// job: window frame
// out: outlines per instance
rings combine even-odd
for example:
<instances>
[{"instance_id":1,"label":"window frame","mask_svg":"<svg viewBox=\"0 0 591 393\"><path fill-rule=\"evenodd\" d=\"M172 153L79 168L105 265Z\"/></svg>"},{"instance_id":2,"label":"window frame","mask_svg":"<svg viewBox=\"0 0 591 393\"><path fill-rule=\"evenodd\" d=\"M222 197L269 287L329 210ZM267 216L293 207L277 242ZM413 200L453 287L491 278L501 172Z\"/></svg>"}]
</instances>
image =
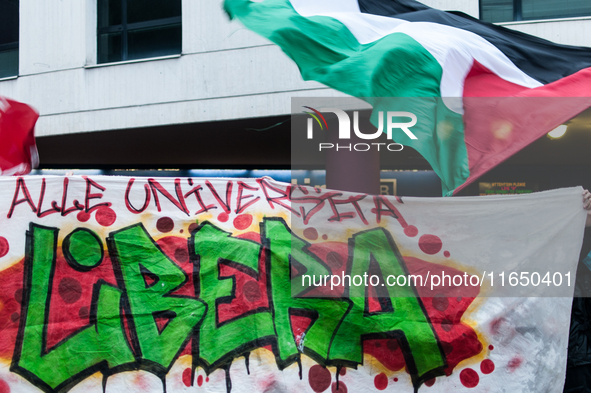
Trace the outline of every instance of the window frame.
<instances>
[{"instance_id":1,"label":"window frame","mask_svg":"<svg viewBox=\"0 0 591 393\"><path fill-rule=\"evenodd\" d=\"M17 49L19 49L19 42L17 41L15 42L4 44L0 44L0 52Z\"/></svg>"},{"instance_id":2,"label":"window frame","mask_svg":"<svg viewBox=\"0 0 591 393\"><path fill-rule=\"evenodd\" d=\"M182 30L182 8L181 11L181 15L174 17L163 18L146 21L130 23L127 23L127 6L128 0L121 0L121 24L103 27L101 27L101 3L108 0L97 0L97 7L97 64L107 64L112 62L100 62L101 55L100 51L101 49L100 40L102 35L112 33L121 33L121 59L116 62L129 61L129 55L128 36L130 32L147 28L158 27L164 27L176 24L180 24ZM182 46L182 35L181 37L181 48ZM141 59L133 59L133 61L139 60ZM144 59L148 59L152 57L147 57Z\"/></svg>"}]
</instances>

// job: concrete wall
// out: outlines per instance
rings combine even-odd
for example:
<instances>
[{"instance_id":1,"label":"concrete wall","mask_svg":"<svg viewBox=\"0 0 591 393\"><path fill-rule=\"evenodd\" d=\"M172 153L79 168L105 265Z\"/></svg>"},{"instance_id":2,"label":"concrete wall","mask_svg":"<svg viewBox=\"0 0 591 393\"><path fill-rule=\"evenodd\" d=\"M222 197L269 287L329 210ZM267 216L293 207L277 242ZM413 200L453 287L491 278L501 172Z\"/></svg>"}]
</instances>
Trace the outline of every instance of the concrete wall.
<instances>
[{"instance_id":1,"label":"concrete wall","mask_svg":"<svg viewBox=\"0 0 591 393\"><path fill-rule=\"evenodd\" d=\"M433 8L449 11L448 10L460 11L477 18L479 17L479 4L478 0L425 0L421 2Z\"/></svg>"},{"instance_id":2,"label":"concrete wall","mask_svg":"<svg viewBox=\"0 0 591 393\"><path fill-rule=\"evenodd\" d=\"M534 35L547 39L551 41L567 45L584 46L591 47L591 17L582 17L580 18L568 18L557 20L547 20L539 21L517 22L501 23L502 26Z\"/></svg>"},{"instance_id":3,"label":"concrete wall","mask_svg":"<svg viewBox=\"0 0 591 393\"><path fill-rule=\"evenodd\" d=\"M182 55L163 59L105 65L96 65L96 0L20 0L20 71L18 79L0 81L0 94L31 104L39 110L41 115L37 128L38 136L96 131L290 114L290 97L343 95L315 82L303 82L295 64L274 45L246 29L237 21L229 21L221 6L222 0L183 0L183 38ZM564 43L591 46L591 19L579 18L575 20L532 23L506 24L510 27ZM427 4L438 8L460 10L478 17L478 0L426 0Z\"/></svg>"}]
</instances>

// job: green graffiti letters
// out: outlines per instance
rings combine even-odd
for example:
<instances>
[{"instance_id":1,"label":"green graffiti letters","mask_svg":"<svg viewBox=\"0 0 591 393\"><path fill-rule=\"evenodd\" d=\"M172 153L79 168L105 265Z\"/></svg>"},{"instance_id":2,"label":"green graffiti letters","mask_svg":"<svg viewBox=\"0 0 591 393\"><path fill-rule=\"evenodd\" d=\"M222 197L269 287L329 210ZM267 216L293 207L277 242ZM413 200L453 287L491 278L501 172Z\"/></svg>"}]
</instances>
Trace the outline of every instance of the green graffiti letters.
<instances>
[{"instance_id":1,"label":"green graffiti letters","mask_svg":"<svg viewBox=\"0 0 591 393\"><path fill-rule=\"evenodd\" d=\"M94 311L91 317L94 323L82 329L52 348L46 347L50 294L56 262L57 239L58 229L31 224L27 237L24 286L29 290L23 293L23 308L20 328L15 351L11 370L23 376L45 391L66 391L81 380L99 370L106 375L116 372L116 368L121 368L134 362L134 357L125 337L120 315L121 291L101 281L97 282L94 287L96 302L93 306Z\"/></svg>"},{"instance_id":2,"label":"green graffiti letters","mask_svg":"<svg viewBox=\"0 0 591 393\"><path fill-rule=\"evenodd\" d=\"M334 342L339 344L331 346L330 357L336 364L340 360L356 364L361 363L363 354L362 338L396 337L404 345L408 347L405 358L410 373L428 379L430 372L441 371L446 365L434 331L412 286L387 286L388 298L381 298L382 303L386 302L386 311L372 313L368 312L366 286L351 286L349 295L355 305L345 317L336 334ZM383 276L408 274L401 263L402 258L390 234L381 228L355 234L349 242L349 247L353 250L350 275L361 275L373 268L373 261Z\"/></svg>"},{"instance_id":3,"label":"green graffiti letters","mask_svg":"<svg viewBox=\"0 0 591 393\"><path fill-rule=\"evenodd\" d=\"M292 264L299 264L307 269L306 274L315 275L330 274L329 269L316 257L307 251L308 244L292 234L282 220L268 219L264 221L263 232L271 253L268 266L271 278L270 295L273 311L275 328L277 336L278 357L284 365L290 365L299 355L297 344L306 353L320 363L327 363L329 350L336 327L350 308L350 301L343 299L332 299L302 298L292 297L288 286ZM307 331L301 343L296 343L292 331L290 319L290 315L298 315L310 317L313 322ZM292 293L302 294L301 279L299 277L291 279Z\"/></svg>"},{"instance_id":4,"label":"green graffiti letters","mask_svg":"<svg viewBox=\"0 0 591 393\"><path fill-rule=\"evenodd\" d=\"M193 233L193 249L197 262L199 277L197 285L199 289L198 295L208 306L209 310L199 330L199 356L204 367L210 369L229 361L236 355L261 346L259 343L267 342L274 334L271 314L268 309L257 310L230 321L220 322L218 304L229 303L235 296L235 277L222 277L220 273L221 264L226 264L244 272L259 280L259 261L262 250L261 245L249 240L233 238L229 234L206 222Z\"/></svg>"},{"instance_id":5,"label":"green graffiti letters","mask_svg":"<svg viewBox=\"0 0 591 393\"><path fill-rule=\"evenodd\" d=\"M187 297L172 296L170 293L181 287L187 280L185 273L163 253L146 231L142 225L136 225L111 234L109 241L110 253L119 264L121 273L119 278L120 286L124 287L128 301L128 309L137 337L138 356L145 364L143 368L150 370L153 365L157 374L165 374L184 346L194 328L205 314L205 305L199 300ZM155 317L162 317L170 319L160 332ZM143 277L144 273L154 277L154 282L149 286Z\"/></svg>"},{"instance_id":6,"label":"green graffiti letters","mask_svg":"<svg viewBox=\"0 0 591 393\"><path fill-rule=\"evenodd\" d=\"M21 319L11 369L45 392L65 392L85 378L97 372L104 374L104 387L108 376L118 372L143 369L160 376L166 388L166 374L189 343L193 360L193 377L197 366L203 367L208 374L219 368L229 369L233 359L263 346L271 347L280 370L300 360L302 352L324 366L353 367L363 363L363 340L379 338L397 338L416 389L427 379L443 374L446 365L439 341L414 287L385 287L378 290L380 310L370 312L365 286L347 286L342 297L313 297L302 284L301 274L319 277L331 274L331 269L310 250L311 244L293 234L283 219L266 217L261 224L261 242L233 236L208 222L203 223L192 232L187 244L191 265L188 274L166 254L140 223L108 234L106 253L101 239L89 229L76 228L65 237L62 246L63 255L71 268L91 279L105 258L109 257L113 267L117 286L102 279L94 281L89 323L50 348L47 344L47 332L52 301L52 291L58 255L58 228L49 228L32 223L27 234ZM348 275L361 275L370 271L381 276L407 274L406 267L391 234L383 228L356 233L349 241ZM292 317L307 317L310 321L306 331L296 337L292 324ZM256 295L244 303L246 283Z\"/></svg>"}]
</instances>

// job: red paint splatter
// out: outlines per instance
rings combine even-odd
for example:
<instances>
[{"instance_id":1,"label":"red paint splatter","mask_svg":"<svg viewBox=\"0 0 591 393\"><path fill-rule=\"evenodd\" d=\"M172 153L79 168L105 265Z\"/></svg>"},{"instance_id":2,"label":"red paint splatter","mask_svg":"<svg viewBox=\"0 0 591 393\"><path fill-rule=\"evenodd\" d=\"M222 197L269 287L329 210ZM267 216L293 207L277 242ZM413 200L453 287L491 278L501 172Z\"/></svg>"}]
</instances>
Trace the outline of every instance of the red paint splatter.
<instances>
[{"instance_id":1,"label":"red paint splatter","mask_svg":"<svg viewBox=\"0 0 591 393\"><path fill-rule=\"evenodd\" d=\"M308 375L308 381L312 389L313 390L318 393L324 391L330 387L332 378L330 372L325 368L319 365L315 365L310 368Z\"/></svg>"},{"instance_id":2,"label":"red paint splatter","mask_svg":"<svg viewBox=\"0 0 591 393\"><path fill-rule=\"evenodd\" d=\"M430 379L424 382L424 385L428 387L430 387L434 385L436 381L436 380L437 379L434 378Z\"/></svg>"},{"instance_id":3,"label":"red paint splatter","mask_svg":"<svg viewBox=\"0 0 591 393\"><path fill-rule=\"evenodd\" d=\"M326 241L327 239L328 241L328 236L325 234L323 234L322 237L322 239Z\"/></svg>"},{"instance_id":4,"label":"red paint splatter","mask_svg":"<svg viewBox=\"0 0 591 393\"><path fill-rule=\"evenodd\" d=\"M2 291L0 291L0 303L2 306L0 309L0 358L8 359L13 356L18 328L18 320L13 323L13 314L18 313L20 317L21 306L15 298L15 293L22 286L23 278L23 259L20 262L0 272L0 283L2 283Z\"/></svg>"},{"instance_id":5,"label":"red paint splatter","mask_svg":"<svg viewBox=\"0 0 591 393\"><path fill-rule=\"evenodd\" d=\"M404 231L405 235L409 237L413 237L417 236L419 232L416 226L412 225L410 225L406 227L405 226Z\"/></svg>"},{"instance_id":6,"label":"red paint splatter","mask_svg":"<svg viewBox=\"0 0 591 393\"><path fill-rule=\"evenodd\" d=\"M193 223L189 225L188 229L189 233L191 233L197 229L199 225L198 223Z\"/></svg>"},{"instance_id":7,"label":"red paint splatter","mask_svg":"<svg viewBox=\"0 0 591 393\"><path fill-rule=\"evenodd\" d=\"M197 383L199 387L202 386L203 382L203 376L201 375L200 374L197 378Z\"/></svg>"},{"instance_id":8,"label":"red paint splatter","mask_svg":"<svg viewBox=\"0 0 591 393\"><path fill-rule=\"evenodd\" d=\"M394 382L398 382L398 378L395 377L393 380Z\"/></svg>"},{"instance_id":9,"label":"red paint splatter","mask_svg":"<svg viewBox=\"0 0 591 393\"><path fill-rule=\"evenodd\" d=\"M389 339L386 344L386 347L391 351L395 351L399 349L399 344L397 340L398 339Z\"/></svg>"},{"instance_id":10,"label":"red paint splatter","mask_svg":"<svg viewBox=\"0 0 591 393\"><path fill-rule=\"evenodd\" d=\"M519 357L514 357L509 361L507 366L510 372L514 372L516 369L520 367L523 361L524 360Z\"/></svg>"},{"instance_id":11,"label":"red paint splatter","mask_svg":"<svg viewBox=\"0 0 591 393\"><path fill-rule=\"evenodd\" d=\"M509 336L511 337L515 335L515 331L511 325L504 317L501 317L493 319L490 324L490 332L495 336L501 336L505 337Z\"/></svg>"},{"instance_id":12,"label":"red paint splatter","mask_svg":"<svg viewBox=\"0 0 591 393\"><path fill-rule=\"evenodd\" d=\"M79 222L86 222L90 219L91 215L91 214L84 211L80 211L77 215L77 218Z\"/></svg>"},{"instance_id":13,"label":"red paint splatter","mask_svg":"<svg viewBox=\"0 0 591 393\"><path fill-rule=\"evenodd\" d=\"M209 377L206 377L206 382L209 382Z\"/></svg>"},{"instance_id":14,"label":"red paint splatter","mask_svg":"<svg viewBox=\"0 0 591 393\"><path fill-rule=\"evenodd\" d=\"M23 292L22 288L20 288L16 290L14 294L14 299L20 304L22 304L22 300Z\"/></svg>"},{"instance_id":15,"label":"red paint splatter","mask_svg":"<svg viewBox=\"0 0 591 393\"><path fill-rule=\"evenodd\" d=\"M441 321L441 327L444 331L449 332L453 329L453 322L447 319L445 319Z\"/></svg>"},{"instance_id":16,"label":"red paint splatter","mask_svg":"<svg viewBox=\"0 0 591 393\"><path fill-rule=\"evenodd\" d=\"M375 377L374 382L376 389L380 390L384 390L387 388L388 384L388 379L386 375L384 373L380 373Z\"/></svg>"},{"instance_id":17,"label":"red paint splatter","mask_svg":"<svg viewBox=\"0 0 591 393\"><path fill-rule=\"evenodd\" d=\"M388 369L394 371L398 371L404 367L405 363L403 354L396 339L377 339L373 340L366 340L363 346L364 352L372 356Z\"/></svg>"},{"instance_id":18,"label":"red paint splatter","mask_svg":"<svg viewBox=\"0 0 591 393\"><path fill-rule=\"evenodd\" d=\"M102 226L106 227L110 226L115 222L117 217L115 211L108 207L104 206L99 208L96 212L95 217L96 221Z\"/></svg>"},{"instance_id":19,"label":"red paint splatter","mask_svg":"<svg viewBox=\"0 0 591 393\"><path fill-rule=\"evenodd\" d=\"M220 222L227 222L229 219L229 215L227 213L223 212L218 215L217 220Z\"/></svg>"},{"instance_id":20,"label":"red paint splatter","mask_svg":"<svg viewBox=\"0 0 591 393\"><path fill-rule=\"evenodd\" d=\"M338 386L338 390L337 387L337 383L335 382L332 383L331 388L331 392L334 393L348 393L348 389L344 382L340 381L339 380Z\"/></svg>"},{"instance_id":21,"label":"red paint splatter","mask_svg":"<svg viewBox=\"0 0 591 393\"><path fill-rule=\"evenodd\" d=\"M246 239L251 240L258 243L262 243L261 242L260 234L255 232L246 232L235 236L238 238L242 239Z\"/></svg>"},{"instance_id":22,"label":"red paint splatter","mask_svg":"<svg viewBox=\"0 0 591 393\"><path fill-rule=\"evenodd\" d=\"M460 372L460 380L462 384L463 385L468 388L473 388L477 386L479 382L479 378L478 374L474 370L470 368L466 368Z\"/></svg>"},{"instance_id":23,"label":"red paint splatter","mask_svg":"<svg viewBox=\"0 0 591 393\"><path fill-rule=\"evenodd\" d=\"M448 308L449 304L449 301L447 297L437 296L439 297L436 297L432 298L432 302L433 308L439 311L444 311Z\"/></svg>"},{"instance_id":24,"label":"red paint splatter","mask_svg":"<svg viewBox=\"0 0 591 393\"><path fill-rule=\"evenodd\" d=\"M79 313L78 314L81 319L87 319L89 316L89 308L85 306L84 306L79 309Z\"/></svg>"},{"instance_id":25,"label":"red paint splatter","mask_svg":"<svg viewBox=\"0 0 591 393\"><path fill-rule=\"evenodd\" d=\"M480 367L482 373L485 374L489 374L493 372L495 368L494 362L493 361L489 359L486 359L482 361Z\"/></svg>"},{"instance_id":26,"label":"red paint splatter","mask_svg":"<svg viewBox=\"0 0 591 393\"><path fill-rule=\"evenodd\" d=\"M1 379L0 380L0 393L10 393L11 391L10 387L9 387L8 383Z\"/></svg>"},{"instance_id":27,"label":"red paint splatter","mask_svg":"<svg viewBox=\"0 0 591 393\"><path fill-rule=\"evenodd\" d=\"M449 251L444 251L444 257L449 258L450 256L451 255Z\"/></svg>"},{"instance_id":28,"label":"red paint splatter","mask_svg":"<svg viewBox=\"0 0 591 393\"><path fill-rule=\"evenodd\" d=\"M163 233L171 232L174 228L174 221L169 217L162 217L157 220L156 226L157 230Z\"/></svg>"},{"instance_id":29,"label":"red paint splatter","mask_svg":"<svg viewBox=\"0 0 591 393\"><path fill-rule=\"evenodd\" d=\"M450 343L446 342L441 342L441 345L444 352L444 354L447 358L453 352L454 348Z\"/></svg>"},{"instance_id":30,"label":"red paint splatter","mask_svg":"<svg viewBox=\"0 0 591 393\"><path fill-rule=\"evenodd\" d=\"M250 303L260 300L261 296L261 292L259 287L257 283L253 281L250 281L245 283L243 290L243 292L245 296L247 301L252 302Z\"/></svg>"},{"instance_id":31,"label":"red paint splatter","mask_svg":"<svg viewBox=\"0 0 591 393\"><path fill-rule=\"evenodd\" d=\"M0 237L0 257L6 256L5 255L8 253L9 249L9 244L6 238L2 237Z\"/></svg>"},{"instance_id":32,"label":"red paint splatter","mask_svg":"<svg viewBox=\"0 0 591 393\"><path fill-rule=\"evenodd\" d=\"M346 375L347 369L345 367L341 367L343 368L340 368L339 373L340 376L342 376Z\"/></svg>"},{"instance_id":33,"label":"red paint splatter","mask_svg":"<svg viewBox=\"0 0 591 393\"><path fill-rule=\"evenodd\" d=\"M58 293L65 303L72 304L76 302L81 298L82 294L82 287L79 281L73 278L69 277L64 277L59 283L58 289Z\"/></svg>"},{"instance_id":34,"label":"red paint splatter","mask_svg":"<svg viewBox=\"0 0 591 393\"><path fill-rule=\"evenodd\" d=\"M488 349L492 351L494 348L494 347L492 344L488 346Z\"/></svg>"},{"instance_id":35,"label":"red paint splatter","mask_svg":"<svg viewBox=\"0 0 591 393\"><path fill-rule=\"evenodd\" d=\"M248 228L252 223L253 219L252 215L248 214L241 214L234 219L233 222L234 227L239 230L244 230Z\"/></svg>"},{"instance_id":36,"label":"red paint splatter","mask_svg":"<svg viewBox=\"0 0 591 393\"><path fill-rule=\"evenodd\" d=\"M347 243L333 242L329 241L327 242L320 242L311 244L309 250L327 264L331 268L331 273L339 276L343 273L345 273L346 262L348 257L348 247ZM341 295L344 290L344 286L336 286L331 292L330 285L326 287L319 287L310 291L307 295L312 296L323 296L337 297Z\"/></svg>"},{"instance_id":37,"label":"red paint splatter","mask_svg":"<svg viewBox=\"0 0 591 393\"><path fill-rule=\"evenodd\" d=\"M342 268L344 263L343 259L339 253L332 251L327 254L326 261L329 266L332 270L337 270Z\"/></svg>"},{"instance_id":38,"label":"red paint splatter","mask_svg":"<svg viewBox=\"0 0 591 393\"><path fill-rule=\"evenodd\" d=\"M186 387L190 387L191 385L191 376L192 370L189 368L187 368L183 371L182 376L182 380L184 384Z\"/></svg>"},{"instance_id":39,"label":"red paint splatter","mask_svg":"<svg viewBox=\"0 0 591 393\"><path fill-rule=\"evenodd\" d=\"M318 239L318 233L316 229L312 227L308 228L306 228L303 232L304 237L305 237L310 240L314 240L313 241Z\"/></svg>"},{"instance_id":40,"label":"red paint splatter","mask_svg":"<svg viewBox=\"0 0 591 393\"><path fill-rule=\"evenodd\" d=\"M174 255L177 262L181 263L185 263L189 261L189 254L187 249L185 245L176 249Z\"/></svg>"},{"instance_id":41,"label":"red paint splatter","mask_svg":"<svg viewBox=\"0 0 591 393\"><path fill-rule=\"evenodd\" d=\"M440 238L434 235L430 235L426 234L419 238L419 248L427 254L432 255L437 254L441 250L442 246L442 242Z\"/></svg>"}]
</instances>

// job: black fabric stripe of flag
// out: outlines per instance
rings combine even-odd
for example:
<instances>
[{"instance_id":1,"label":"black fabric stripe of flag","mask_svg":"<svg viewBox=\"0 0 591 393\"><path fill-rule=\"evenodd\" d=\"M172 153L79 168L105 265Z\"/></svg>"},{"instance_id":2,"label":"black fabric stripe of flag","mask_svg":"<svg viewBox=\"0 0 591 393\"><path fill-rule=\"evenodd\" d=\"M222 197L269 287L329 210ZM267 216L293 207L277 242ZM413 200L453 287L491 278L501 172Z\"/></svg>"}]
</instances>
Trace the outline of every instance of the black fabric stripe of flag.
<instances>
[{"instance_id":1,"label":"black fabric stripe of flag","mask_svg":"<svg viewBox=\"0 0 591 393\"><path fill-rule=\"evenodd\" d=\"M413 22L431 22L449 26L469 31L480 36L495 46L509 58L515 65L532 78L544 84L553 82L591 66L591 48L570 46L558 44L536 37L479 20L461 12L453 11L442 11L432 8L413 0L358 0L361 12L378 15L391 17Z\"/></svg>"}]
</instances>

